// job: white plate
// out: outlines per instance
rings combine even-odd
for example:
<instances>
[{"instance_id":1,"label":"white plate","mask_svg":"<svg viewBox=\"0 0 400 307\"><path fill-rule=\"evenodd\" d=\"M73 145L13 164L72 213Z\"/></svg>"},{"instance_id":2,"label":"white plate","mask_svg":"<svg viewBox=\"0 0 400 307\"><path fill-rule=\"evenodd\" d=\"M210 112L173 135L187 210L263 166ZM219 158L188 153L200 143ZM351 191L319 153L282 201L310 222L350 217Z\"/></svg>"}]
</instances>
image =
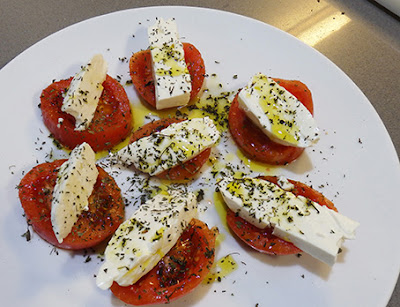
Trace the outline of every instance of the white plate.
<instances>
[{"instance_id":1,"label":"white plate","mask_svg":"<svg viewBox=\"0 0 400 307\"><path fill-rule=\"evenodd\" d=\"M274 169L274 173L282 173L291 178L311 183L334 201L340 212L361 222L356 240L345 242L344 251L332 269L306 255L301 256L272 257L255 252L245 247L228 233L211 204L201 216L205 221L219 225L224 238L217 251L217 259L232 252L239 268L215 284L201 286L188 296L177 301L171 306L202 306L222 304L233 306L294 306L385 306L391 294L399 272L400 260L400 248L398 243L400 207L394 193L400 185L399 162L391 141L381 121L366 98L347 76L322 55L289 35L263 23L241 16L207 9L180 7L157 7L123 11L91 19L69 27L48 37L25 51L0 71L1 104L0 121L3 145L0 154L2 212L0 216L0 299L2 305L27 306L41 306L53 304L59 306L96 306L123 305L107 291L97 290L93 276L101 264L94 254L91 261L85 264L86 254L55 250L35 234L29 243L21 235L28 229L17 195L16 188L24 172L45 159L53 145L43 124L38 106L40 93L53 79L62 79L71 75L95 53L103 53L110 65L109 75L120 75L124 81L129 78L127 64L119 60L147 47L146 28L158 17L175 17L182 37L197 46L202 53L209 73L216 73L229 90L234 90L245 84L252 74L261 71L271 76L302 80L312 91L315 103L315 116L323 132L320 142L290 166ZM138 100L131 86L126 90L133 103ZM66 154L55 151L60 156Z\"/></svg>"}]
</instances>

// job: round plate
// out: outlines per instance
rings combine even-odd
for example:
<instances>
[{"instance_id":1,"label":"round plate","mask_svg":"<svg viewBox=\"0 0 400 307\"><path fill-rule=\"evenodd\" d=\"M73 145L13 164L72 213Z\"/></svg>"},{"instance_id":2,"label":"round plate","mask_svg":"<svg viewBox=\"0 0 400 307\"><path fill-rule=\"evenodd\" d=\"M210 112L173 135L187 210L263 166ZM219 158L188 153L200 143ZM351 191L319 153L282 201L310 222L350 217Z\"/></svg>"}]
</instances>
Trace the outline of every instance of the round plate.
<instances>
[{"instance_id":1,"label":"round plate","mask_svg":"<svg viewBox=\"0 0 400 307\"><path fill-rule=\"evenodd\" d=\"M220 243L217 248L217 260L230 254L238 265L237 269L225 275L220 282L202 285L189 295L175 302L170 306L207 306L221 303L233 306L294 306L385 306L390 296L399 273L400 261L400 247L398 242L400 208L394 192L400 185L399 162L391 141L381 121L367 99L349 78L325 57L288 34L261 22L229 13L207 9L183 7L153 7L118 12L88 20L69 27L46 38L22 53L0 71L1 104L0 121L3 145L0 155L2 211L0 215L0 284L2 305L19 305L40 306L54 304L58 306L95 306L124 305L112 296L111 291L102 291L96 287L94 277L101 263L100 256L94 251L71 252L54 249L31 231L32 239L28 242L23 234L29 229L17 196L17 186L24 173L40 162L68 155L63 151L57 150L43 124L38 106L41 91L54 79L62 79L71 76L95 53L102 53L109 64L109 74L122 80L134 107L139 101L133 87L124 83L129 79L127 60L132 53L148 47L147 27L155 23L155 17L176 18L182 40L193 43L202 53L208 74L216 73L225 90L234 91L245 85L252 75L259 72L275 77L301 80L312 90L315 107L315 116L323 133L321 139L314 147L309 149L294 163L286 167L256 167L259 172L279 174L311 184L334 202L339 211L361 223L355 240L346 242L336 264L331 268L305 254L301 256L271 257L251 250L232 236L213 203L214 185L208 184L199 216L211 226L217 225L221 232ZM188 189L197 189L204 179L200 177L188 185ZM126 212L134 211L135 205L129 205ZM216 150L227 151L221 143ZM211 170L206 168L203 172L204 176Z\"/></svg>"}]
</instances>

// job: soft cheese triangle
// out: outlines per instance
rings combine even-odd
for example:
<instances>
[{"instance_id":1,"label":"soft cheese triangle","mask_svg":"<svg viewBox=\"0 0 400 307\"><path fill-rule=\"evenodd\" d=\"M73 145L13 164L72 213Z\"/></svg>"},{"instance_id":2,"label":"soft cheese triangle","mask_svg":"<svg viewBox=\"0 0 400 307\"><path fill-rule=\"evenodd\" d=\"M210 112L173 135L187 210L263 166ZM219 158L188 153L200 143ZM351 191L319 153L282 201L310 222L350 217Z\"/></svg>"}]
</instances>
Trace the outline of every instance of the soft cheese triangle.
<instances>
[{"instance_id":1,"label":"soft cheese triangle","mask_svg":"<svg viewBox=\"0 0 400 307\"><path fill-rule=\"evenodd\" d=\"M213 121L208 117L202 118L195 118L172 124L162 130L147 137L144 137L128 145L117 153L117 157L123 162L129 165L132 164L141 171L153 175L161 174L164 171L189 160L206 149L211 147L218 141L220 134Z\"/></svg>"},{"instance_id":2,"label":"soft cheese triangle","mask_svg":"<svg viewBox=\"0 0 400 307\"><path fill-rule=\"evenodd\" d=\"M287 241L291 242L300 249L314 257L332 266L335 262L339 250L344 240L355 238L355 230L359 225L359 223L304 197L295 195L291 192L283 190L278 186L268 181L255 178L245 178L239 179L225 178L218 182L219 189L228 207L242 218L261 229L268 227L273 227L273 234Z\"/></svg>"},{"instance_id":3,"label":"soft cheese triangle","mask_svg":"<svg viewBox=\"0 0 400 307\"><path fill-rule=\"evenodd\" d=\"M171 19L165 21L161 18L157 20L156 24L148 29L148 34L150 45L150 49L153 67L152 68L154 82L155 86L156 109L162 109L186 105L189 101L192 88L191 83L191 78L185 60L183 46L179 39L177 27L175 20Z\"/></svg>"},{"instance_id":4,"label":"soft cheese triangle","mask_svg":"<svg viewBox=\"0 0 400 307\"><path fill-rule=\"evenodd\" d=\"M109 288L115 280L120 286L128 286L133 284L150 271L175 244L191 220L197 216L197 204L195 194L178 191L172 191L168 194L159 194L145 203L132 215L130 219L121 224L108 244L105 253L105 262L101 267L98 273L96 281L98 287L105 289Z\"/></svg>"},{"instance_id":5,"label":"soft cheese triangle","mask_svg":"<svg viewBox=\"0 0 400 307\"><path fill-rule=\"evenodd\" d=\"M81 71L75 75L65 96L61 110L73 116L76 121L75 126L75 130L84 130L88 128L93 118L100 98L103 90L102 83L105 81L108 67L106 62L101 54L96 54L86 66L82 67Z\"/></svg>"},{"instance_id":6,"label":"soft cheese triangle","mask_svg":"<svg viewBox=\"0 0 400 307\"><path fill-rule=\"evenodd\" d=\"M51 214L51 221L54 233L59 243L62 243L64 238L71 232L73 226L78 219L81 213L89 208L88 200L92 192L98 176L98 171L96 165L95 154L91 147L86 143L82 143L71 152L69 159L60 166L55 186L52 197Z\"/></svg>"},{"instance_id":7,"label":"soft cheese triangle","mask_svg":"<svg viewBox=\"0 0 400 307\"><path fill-rule=\"evenodd\" d=\"M319 136L319 130L315 120L312 115L302 103L292 94L272 79L258 72L249 82L248 85L239 92L238 97L239 106L244 110L246 114L252 121L256 125L269 137L275 142L284 145L304 148L310 146L318 140Z\"/></svg>"}]
</instances>

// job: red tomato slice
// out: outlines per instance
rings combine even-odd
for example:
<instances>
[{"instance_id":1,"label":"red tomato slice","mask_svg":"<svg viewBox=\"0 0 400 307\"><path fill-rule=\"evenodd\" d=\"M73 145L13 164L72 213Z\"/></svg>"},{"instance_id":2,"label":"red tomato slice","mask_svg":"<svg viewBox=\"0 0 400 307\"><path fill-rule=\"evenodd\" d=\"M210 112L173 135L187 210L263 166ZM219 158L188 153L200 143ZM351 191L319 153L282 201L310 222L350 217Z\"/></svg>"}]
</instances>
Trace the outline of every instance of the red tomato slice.
<instances>
[{"instance_id":1,"label":"red tomato slice","mask_svg":"<svg viewBox=\"0 0 400 307\"><path fill-rule=\"evenodd\" d=\"M51 222L51 205L52 195L58 173L58 169L65 160L55 160L57 161L41 164L36 166L24 176L19 185L19 197L28 222L39 236L53 245L60 248L66 249L77 250L92 247L98 244L115 232L115 231L122 222L124 217L124 203L119 189L113 178L106 173L101 167L97 166L99 173L93 192L89 199L89 210L83 212L75 224L70 234L60 244L55 237Z\"/></svg>"},{"instance_id":2,"label":"red tomato slice","mask_svg":"<svg viewBox=\"0 0 400 307\"><path fill-rule=\"evenodd\" d=\"M267 136L248 118L243 110L239 106L237 97L235 97L231 105L228 117L230 131L234 140L243 152L251 159L270 164L279 165L285 165L297 159L305 149L291 146L282 145L274 142ZM305 105L308 110L313 114L313 103L311 93L307 86L299 81L276 79L273 79L290 92Z\"/></svg>"},{"instance_id":3,"label":"red tomato slice","mask_svg":"<svg viewBox=\"0 0 400 307\"><path fill-rule=\"evenodd\" d=\"M129 100L123 87L114 79L107 75L106 79L103 83L104 89L94 116L93 120L88 129L81 131L75 131L75 118L61 110L63 99L63 95L67 91L72 79L58 81L53 83L43 90L41 97L41 109L44 122L46 126L52 134L54 138L67 148L72 149L83 142L87 142L92 148L96 152L103 150L107 150L118 144L128 136L132 129L132 118ZM60 117L62 120L61 124L59 121Z\"/></svg>"},{"instance_id":4,"label":"red tomato slice","mask_svg":"<svg viewBox=\"0 0 400 307\"><path fill-rule=\"evenodd\" d=\"M208 159L212 150L210 148L203 151L199 154L191 159L180 165L178 165L157 175L158 178L172 180L181 180L188 179L194 176L200 169ZM171 124L183 121L182 119L170 118L166 118L152 122L151 122L143 126L133 133L130 140L131 143L143 137L149 136L151 133L158 132L167 127Z\"/></svg>"},{"instance_id":5,"label":"red tomato slice","mask_svg":"<svg viewBox=\"0 0 400 307\"><path fill-rule=\"evenodd\" d=\"M271 228L260 229L238 216L228 208L227 217L227 223L231 229L243 242L260 252L275 255L283 255L296 254L302 251L291 243L279 238L272 234L273 229ZM296 195L300 195L310 199L315 202L319 203L321 205L326 206L330 209L337 211L333 203L319 192L301 182L290 180L288 181L296 187L291 191ZM258 177L276 184L277 182L277 177L267 176Z\"/></svg>"},{"instance_id":6,"label":"red tomato slice","mask_svg":"<svg viewBox=\"0 0 400 307\"><path fill-rule=\"evenodd\" d=\"M154 82L152 74L152 63L150 50L143 50L132 55L129 65L130 73L133 84L144 100L152 106L156 107ZM197 96L203 84L205 73L205 67L204 62L200 53L191 43L183 43L183 47L185 55L185 59L191 78L192 89L190 99L192 99Z\"/></svg>"},{"instance_id":7,"label":"red tomato slice","mask_svg":"<svg viewBox=\"0 0 400 307\"><path fill-rule=\"evenodd\" d=\"M218 230L215 228L209 229L207 225L201 221L193 219L176 244L160 261L152 270L133 285L125 287L119 286L115 281L111 287L113 294L125 303L135 305L142 305L168 303L181 297L190 292L200 284L207 275L214 262L215 248L215 241Z\"/></svg>"},{"instance_id":8,"label":"red tomato slice","mask_svg":"<svg viewBox=\"0 0 400 307\"><path fill-rule=\"evenodd\" d=\"M338 211L334 204L321 193L317 191L311 187L301 182L288 179L288 181L294 185L294 189L290 191L293 193L297 196L299 195L307 198L323 206L325 206L337 212ZM263 179L269 181L273 183L277 184L278 180L279 179L275 176L261 176L258 178Z\"/></svg>"}]
</instances>

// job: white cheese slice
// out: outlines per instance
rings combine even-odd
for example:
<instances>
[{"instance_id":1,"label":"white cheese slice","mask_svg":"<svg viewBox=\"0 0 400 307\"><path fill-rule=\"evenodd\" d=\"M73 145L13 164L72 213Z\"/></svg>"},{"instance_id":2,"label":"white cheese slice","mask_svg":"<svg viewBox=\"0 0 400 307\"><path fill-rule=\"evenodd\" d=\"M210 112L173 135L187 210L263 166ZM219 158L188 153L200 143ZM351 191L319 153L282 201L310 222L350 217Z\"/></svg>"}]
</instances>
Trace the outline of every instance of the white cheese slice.
<instances>
[{"instance_id":1,"label":"white cheese slice","mask_svg":"<svg viewBox=\"0 0 400 307\"><path fill-rule=\"evenodd\" d=\"M78 219L80 215L84 210L88 210L88 200L92 192L98 176L98 171L96 167L95 154L91 147L87 143L84 143L74 148L70 155L69 159L60 166L55 186L52 197L51 216L52 227L58 241L62 243L64 238L71 232L73 226Z\"/></svg>"},{"instance_id":2,"label":"white cheese slice","mask_svg":"<svg viewBox=\"0 0 400 307\"><path fill-rule=\"evenodd\" d=\"M88 128L93 118L100 98L103 90L103 85L101 84L105 81L107 72L107 64L102 55L97 53L86 66L82 67L81 71L75 75L65 96L61 110L73 116L76 121L75 126L75 130L84 130Z\"/></svg>"},{"instance_id":3,"label":"white cheese slice","mask_svg":"<svg viewBox=\"0 0 400 307\"><path fill-rule=\"evenodd\" d=\"M128 220L121 224L109 242L105 251L105 261L99 270L96 280L96 285L102 289L108 289L115 280L120 286L128 286L133 284L150 271L175 244L192 219L196 217L197 213L197 204L195 195L192 193L187 193L180 191L172 191L168 194L159 194L142 205L139 208Z\"/></svg>"},{"instance_id":4,"label":"white cheese slice","mask_svg":"<svg viewBox=\"0 0 400 307\"><path fill-rule=\"evenodd\" d=\"M186 105L189 101L192 88L191 83L191 78L185 60L183 46L179 39L177 27L175 20L171 19L165 21L161 17L153 27L148 28L148 33L153 68L152 69L155 86L156 106L157 110Z\"/></svg>"},{"instance_id":5,"label":"white cheese slice","mask_svg":"<svg viewBox=\"0 0 400 307\"><path fill-rule=\"evenodd\" d=\"M296 197L293 193L283 190L279 186L265 180L254 178L245 178L239 179L225 178L218 183L219 189L228 207L244 219L259 228L273 227L273 234L287 241L291 242L296 246L313 257L332 266L335 261L344 239L355 239L355 231L359 223L301 196Z\"/></svg>"},{"instance_id":6,"label":"white cheese slice","mask_svg":"<svg viewBox=\"0 0 400 307\"><path fill-rule=\"evenodd\" d=\"M295 188L294 184L291 183L286 177L282 176L278 176L277 179L278 179L277 182L278 186L282 188L282 189L286 191L290 191L294 189Z\"/></svg>"},{"instance_id":7,"label":"white cheese slice","mask_svg":"<svg viewBox=\"0 0 400 307\"><path fill-rule=\"evenodd\" d=\"M252 78L246 87L241 90L238 95L239 106L244 110L248 118L266 134L272 140L277 143L284 145L304 148L310 146L319 139L319 131L315 119L305 106L292 94L272 79L260 73Z\"/></svg>"},{"instance_id":8,"label":"white cheese slice","mask_svg":"<svg viewBox=\"0 0 400 307\"><path fill-rule=\"evenodd\" d=\"M130 165L132 164L141 171L152 175L156 175L164 171L189 160L206 149L211 147L218 141L220 134L213 121L208 117L202 118L195 118L177 123L173 123L164 129L147 137L144 137L128 145L117 153L117 157L126 164Z\"/></svg>"}]
</instances>

